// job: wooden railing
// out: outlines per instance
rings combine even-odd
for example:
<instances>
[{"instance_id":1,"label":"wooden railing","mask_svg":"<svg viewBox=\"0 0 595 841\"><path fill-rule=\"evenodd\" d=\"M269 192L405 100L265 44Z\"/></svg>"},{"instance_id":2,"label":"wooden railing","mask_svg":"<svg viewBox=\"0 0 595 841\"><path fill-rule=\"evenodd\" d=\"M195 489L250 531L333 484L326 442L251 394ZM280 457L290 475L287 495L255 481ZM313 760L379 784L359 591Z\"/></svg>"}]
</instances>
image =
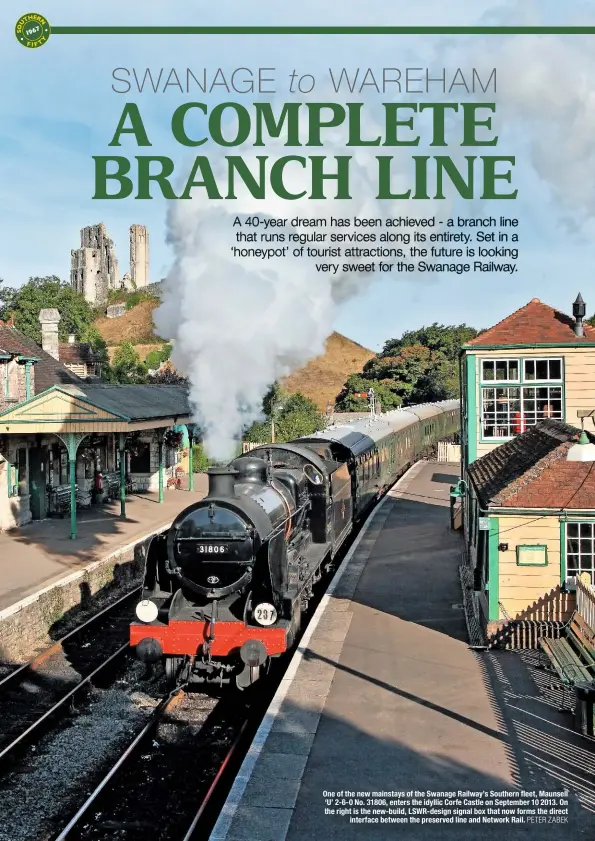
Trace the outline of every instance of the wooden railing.
<instances>
[{"instance_id":1,"label":"wooden railing","mask_svg":"<svg viewBox=\"0 0 595 841\"><path fill-rule=\"evenodd\" d=\"M589 626L595 631L595 588L591 583L590 576L584 573L576 577L576 604L578 612Z\"/></svg>"}]
</instances>

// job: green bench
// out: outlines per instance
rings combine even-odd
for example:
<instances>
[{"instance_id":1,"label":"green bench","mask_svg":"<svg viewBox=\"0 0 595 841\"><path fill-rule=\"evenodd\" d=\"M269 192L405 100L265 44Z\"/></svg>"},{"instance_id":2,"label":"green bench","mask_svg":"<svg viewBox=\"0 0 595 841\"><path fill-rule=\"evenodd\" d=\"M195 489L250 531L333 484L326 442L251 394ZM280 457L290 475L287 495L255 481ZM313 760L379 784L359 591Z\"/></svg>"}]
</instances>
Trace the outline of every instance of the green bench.
<instances>
[{"instance_id":1,"label":"green bench","mask_svg":"<svg viewBox=\"0 0 595 841\"><path fill-rule=\"evenodd\" d=\"M573 687L578 684L593 684L595 677L595 632L586 623L580 614L575 612L564 628L564 636L558 639L541 639L539 644L561 680L563 687Z\"/></svg>"}]
</instances>

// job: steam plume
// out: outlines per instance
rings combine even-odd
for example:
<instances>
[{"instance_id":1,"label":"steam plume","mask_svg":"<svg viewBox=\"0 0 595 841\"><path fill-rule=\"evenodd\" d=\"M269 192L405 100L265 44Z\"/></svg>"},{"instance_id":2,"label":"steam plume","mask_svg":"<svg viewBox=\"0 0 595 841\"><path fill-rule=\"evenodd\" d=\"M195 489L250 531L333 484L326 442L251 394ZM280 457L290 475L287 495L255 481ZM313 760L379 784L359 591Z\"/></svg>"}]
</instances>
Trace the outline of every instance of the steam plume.
<instances>
[{"instance_id":1,"label":"steam plume","mask_svg":"<svg viewBox=\"0 0 595 841\"><path fill-rule=\"evenodd\" d=\"M289 245L288 255L299 243L236 242L235 231L264 233L264 227L233 226L236 217L243 220L248 216L289 219L286 227L270 227L268 232L313 232L317 228L292 228L288 222L296 217L380 217L389 211L396 216L396 203L384 203L384 209L373 198L377 189L377 161L370 150L352 155L350 174L351 193L355 198L350 201L299 200L288 203L272 195L265 205L243 191L235 202L210 200L197 195L192 201L175 203L168 216L169 237L175 252L175 263L166 281L163 303L154 315L158 333L174 340L173 364L188 376L191 386L190 397L203 430L206 450L213 457L223 459L231 457L242 429L260 417L263 396L274 381L286 376L323 352L326 338L331 334L337 305L363 290L375 275L332 274L317 272L314 262L343 262L343 258L234 259L230 246L271 247ZM309 187L298 167L289 188L296 192ZM349 154L338 141L324 146L324 155ZM284 147L266 147L271 160L288 152ZM247 147L242 153L246 161L256 161L256 150ZM210 160L218 174L224 173L224 160L214 161ZM424 208L416 208L416 215L432 213L429 201ZM320 231L353 231L353 228L329 228ZM319 247L332 245L328 240Z\"/></svg>"}]
</instances>

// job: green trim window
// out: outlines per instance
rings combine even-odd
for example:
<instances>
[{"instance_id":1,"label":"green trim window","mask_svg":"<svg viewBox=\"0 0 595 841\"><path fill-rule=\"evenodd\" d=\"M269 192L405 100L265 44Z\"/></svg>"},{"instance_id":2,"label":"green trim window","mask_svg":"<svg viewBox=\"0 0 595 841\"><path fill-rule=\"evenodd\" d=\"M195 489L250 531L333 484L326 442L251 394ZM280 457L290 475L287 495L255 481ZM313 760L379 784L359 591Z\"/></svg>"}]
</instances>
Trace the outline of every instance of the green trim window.
<instances>
[{"instance_id":1,"label":"green trim window","mask_svg":"<svg viewBox=\"0 0 595 841\"><path fill-rule=\"evenodd\" d=\"M519 382L519 359L484 359L481 363L481 376L482 382L496 381L509 382Z\"/></svg>"},{"instance_id":2,"label":"green trim window","mask_svg":"<svg viewBox=\"0 0 595 841\"><path fill-rule=\"evenodd\" d=\"M581 573L587 572L591 577L591 581L595 582L595 522L567 522L566 527L565 554L566 568L565 572L566 580L573 580Z\"/></svg>"},{"instance_id":3,"label":"green trim window","mask_svg":"<svg viewBox=\"0 0 595 841\"><path fill-rule=\"evenodd\" d=\"M518 545L516 548L516 560L517 566L548 566L548 557L547 546L543 544L535 544L533 545Z\"/></svg>"},{"instance_id":4,"label":"green trim window","mask_svg":"<svg viewBox=\"0 0 595 841\"><path fill-rule=\"evenodd\" d=\"M508 439L522 432L542 419L547 418L564 419L563 396L563 358L535 358L513 359L481 359L481 434L484 441ZM503 383L495 387L494 382Z\"/></svg>"}]
</instances>

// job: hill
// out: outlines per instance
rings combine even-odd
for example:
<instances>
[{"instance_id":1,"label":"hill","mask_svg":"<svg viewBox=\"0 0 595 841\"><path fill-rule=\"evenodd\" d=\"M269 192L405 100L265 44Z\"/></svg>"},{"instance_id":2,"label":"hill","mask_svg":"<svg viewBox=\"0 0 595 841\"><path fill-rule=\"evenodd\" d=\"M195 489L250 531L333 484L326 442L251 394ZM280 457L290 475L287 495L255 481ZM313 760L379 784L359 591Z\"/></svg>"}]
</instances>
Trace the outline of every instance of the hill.
<instances>
[{"instance_id":1,"label":"hill","mask_svg":"<svg viewBox=\"0 0 595 841\"><path fill-rule=\"evenodd\" d=\"M124 341L129 341L135 344L154 344L159 347L161 343L154 331L152 312L160 302L156 299L147 299L128 310L120 318L109 318L103 316L94 321L94 326L98 329L108 346L117 345Z\"/></svg>"},{"instance_id":2,"label":"hill","mask_svg":"<svg viewBox=\"0 0 595 841\"><path fill-rule=\"evenodd\" d=\"M335 331L327 340L325 353L309 362L306 366L285 379L282 384L283 388L294 392L298 391L316 402L320 409L325 410L329 402L333 403L349 375L362 370L363 364L376 354ZM116 346L124 341L129 341L137 346L137 351L143 360L152 349L159 348L163 344L153 332L152 311L160 303L155 298L143 301L129 310L121 317L112 319L102 316L94 322L107 344L112 358Z\"/></svg>"},{"instance_id":3,"label":"hill","mask_svg":"<svg viewBox=\"0 0 595 841\"><path fill-rule=\"evenodd\" d=\"M324 411L329 403L333 404L349 375L361 371L363 365L376 353L334 331L326 341L326 350L324 354L311 360L307 365L284 380L281 386L293 392L300 392L311 399Z\"/></svg>"}]
</instances>

